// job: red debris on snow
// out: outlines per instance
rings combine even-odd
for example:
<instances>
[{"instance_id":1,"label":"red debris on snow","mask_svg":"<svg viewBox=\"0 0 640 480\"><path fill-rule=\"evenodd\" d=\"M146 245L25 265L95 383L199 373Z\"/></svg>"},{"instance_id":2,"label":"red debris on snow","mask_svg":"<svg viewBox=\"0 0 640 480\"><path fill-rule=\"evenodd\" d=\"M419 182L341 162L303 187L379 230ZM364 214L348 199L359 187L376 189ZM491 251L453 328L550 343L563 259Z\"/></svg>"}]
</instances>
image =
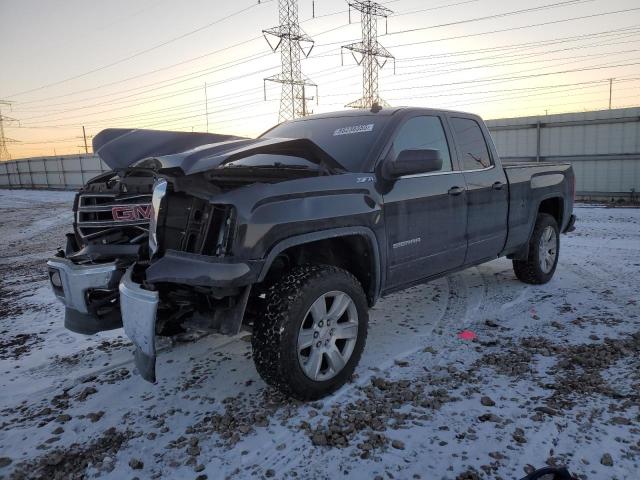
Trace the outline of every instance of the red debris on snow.
<instances>
[{"instance_id":1,"label":"red debris on snow","mask_svg":"<svg viewBox=\"0 0 640 480\"><path fill-rule=\"evenodd\" d=\"M463 340L473 340L477 338L477 335L472 331L468 330L464 330L458 334L458 338L462 339Z\"/></svg>"}]
</instances>

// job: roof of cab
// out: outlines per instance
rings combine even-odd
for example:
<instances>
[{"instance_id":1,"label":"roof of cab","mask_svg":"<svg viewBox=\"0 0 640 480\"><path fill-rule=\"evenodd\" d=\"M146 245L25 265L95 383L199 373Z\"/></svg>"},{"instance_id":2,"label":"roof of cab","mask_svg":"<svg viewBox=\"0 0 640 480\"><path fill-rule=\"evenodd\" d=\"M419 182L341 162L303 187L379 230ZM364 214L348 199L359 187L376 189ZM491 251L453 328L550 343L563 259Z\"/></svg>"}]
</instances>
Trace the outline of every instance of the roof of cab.
<instances>
[{"instance_id":1,"label":"roof of cab","mask_svg":"<svg viewBox=\"0 0 640 480\"><path fill-rule=\"evenodd\" d=\"M434 113L438 112L441 113L454 114L471 115L477 117L477 115L467 112L434 108L423 107L403 106L398 107L389 107L377 109L354 109L344 110L315 114L296 119L291 121L301 121L326 118L346 117L365 116L390 116L400 112L405 112L410 111L417 112Z\"/></svg>"}]
</instances>

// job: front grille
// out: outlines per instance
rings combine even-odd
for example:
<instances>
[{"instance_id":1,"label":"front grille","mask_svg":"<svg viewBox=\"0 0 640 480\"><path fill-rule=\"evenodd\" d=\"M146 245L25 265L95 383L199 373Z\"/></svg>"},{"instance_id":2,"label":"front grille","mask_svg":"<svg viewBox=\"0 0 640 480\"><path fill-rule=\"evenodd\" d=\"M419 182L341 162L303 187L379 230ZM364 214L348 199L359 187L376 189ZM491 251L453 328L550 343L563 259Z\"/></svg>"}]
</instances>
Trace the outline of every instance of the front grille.
<instances>
[{"instance_id":1,"label":"front grille","mask_svg":"<svg viewBox=\"0 0 640 480\"><path fill-rule=\"evenodd\" d=\"M166 195L159 215L158 236L161 250L170 249L199 254L221 256L230 253L231 235L234 225L234 208L228 205L211 204L206 201L180 193L175 193Z\"/></svg>"},{"instance_id":2,"label":"front grille","mask_svg":"<svg viewBox=\"0 0 640 480\"><path fill-rule=\"evenodd\" d=\"M108 236L112 235L120 240L126 239L132 243L136 243L142 238L148 235L149 224L151 213L151 194L121 194L117 195L112 193L85 193L79 195L76 213L76 222L77 232L81 239L83 244L99 238L107 243L111 243Z\"/></svg>"}]
</instances>

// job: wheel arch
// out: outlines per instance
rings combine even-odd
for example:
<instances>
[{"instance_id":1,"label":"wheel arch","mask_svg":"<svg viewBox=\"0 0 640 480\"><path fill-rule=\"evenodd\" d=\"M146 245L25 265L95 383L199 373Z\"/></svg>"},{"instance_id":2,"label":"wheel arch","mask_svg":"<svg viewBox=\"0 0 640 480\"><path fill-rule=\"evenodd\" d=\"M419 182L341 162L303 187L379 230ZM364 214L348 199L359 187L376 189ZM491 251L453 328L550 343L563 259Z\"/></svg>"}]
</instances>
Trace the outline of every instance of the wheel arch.
<instances>
[{"instance_id":1,"label":"wheel arch","mask_svg":"<svg viewBox=\"0 0 640 480\"><path fill-rule=\"evenodd\" d=\"M563 230L562 229L564 218L564 199L560 196L552 196L544 199L539 203L536 216L540 213L545 213L549 214L554 217L557 223L559 230Z\"/></svg>"},{"instance_id":2,"label":"wheel arch","mask_svg":"<svg viewBox=\"0 0 640 480\"><path fill-rule=\"evenodd\" d=\"M508 255L508 258L518 260L527 260L529 253L530 241L534 231L538 215L541 213L545 213L551 215L557 221L559 233L561 232L564 212L564 200L562 197L555 194L550 195L541 199L534 212L526 242L512 254Z\"/></svg>"},{"instance_id":3,"label":"wheel arch","mask_svg":"<svg viewBox=\"0 0 640 480\"><path fill-rule=\"evenodd\" d=\"M297 263L309 263L328 264L343 268L351 273L360 281L367 296L369 306L373 306L379 297L381 289L381 263L378 243L374 232L366 227L343 227L299 235L280 241L273 246L266 257L264 265L258 278L258 282L264 281L277 267L277 259L285 257L289 261Z\"/></svg>"}]
</instances>

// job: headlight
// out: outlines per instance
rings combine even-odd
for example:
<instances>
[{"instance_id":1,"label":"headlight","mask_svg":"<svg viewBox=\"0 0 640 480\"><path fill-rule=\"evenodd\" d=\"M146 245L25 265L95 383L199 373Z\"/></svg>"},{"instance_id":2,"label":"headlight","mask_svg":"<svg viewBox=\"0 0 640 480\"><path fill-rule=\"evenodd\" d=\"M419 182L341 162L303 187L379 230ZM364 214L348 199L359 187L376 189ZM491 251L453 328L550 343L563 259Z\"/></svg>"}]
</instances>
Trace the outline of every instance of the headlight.
<instances>
[{"instance_id":1,"label":"headlight","mask_svg":"<svg viewBox=\"0 0 640 480\"><path fill-rule=\"evenodd\" d=\"M149 227L149 248L153 256L158 250L158 241L157 230L158 216L160 211L162 199L163 199L167 192L168 185L166 179L160 179L155 183L152 198L152 209Z\"/></svg>"}]
</instances>

